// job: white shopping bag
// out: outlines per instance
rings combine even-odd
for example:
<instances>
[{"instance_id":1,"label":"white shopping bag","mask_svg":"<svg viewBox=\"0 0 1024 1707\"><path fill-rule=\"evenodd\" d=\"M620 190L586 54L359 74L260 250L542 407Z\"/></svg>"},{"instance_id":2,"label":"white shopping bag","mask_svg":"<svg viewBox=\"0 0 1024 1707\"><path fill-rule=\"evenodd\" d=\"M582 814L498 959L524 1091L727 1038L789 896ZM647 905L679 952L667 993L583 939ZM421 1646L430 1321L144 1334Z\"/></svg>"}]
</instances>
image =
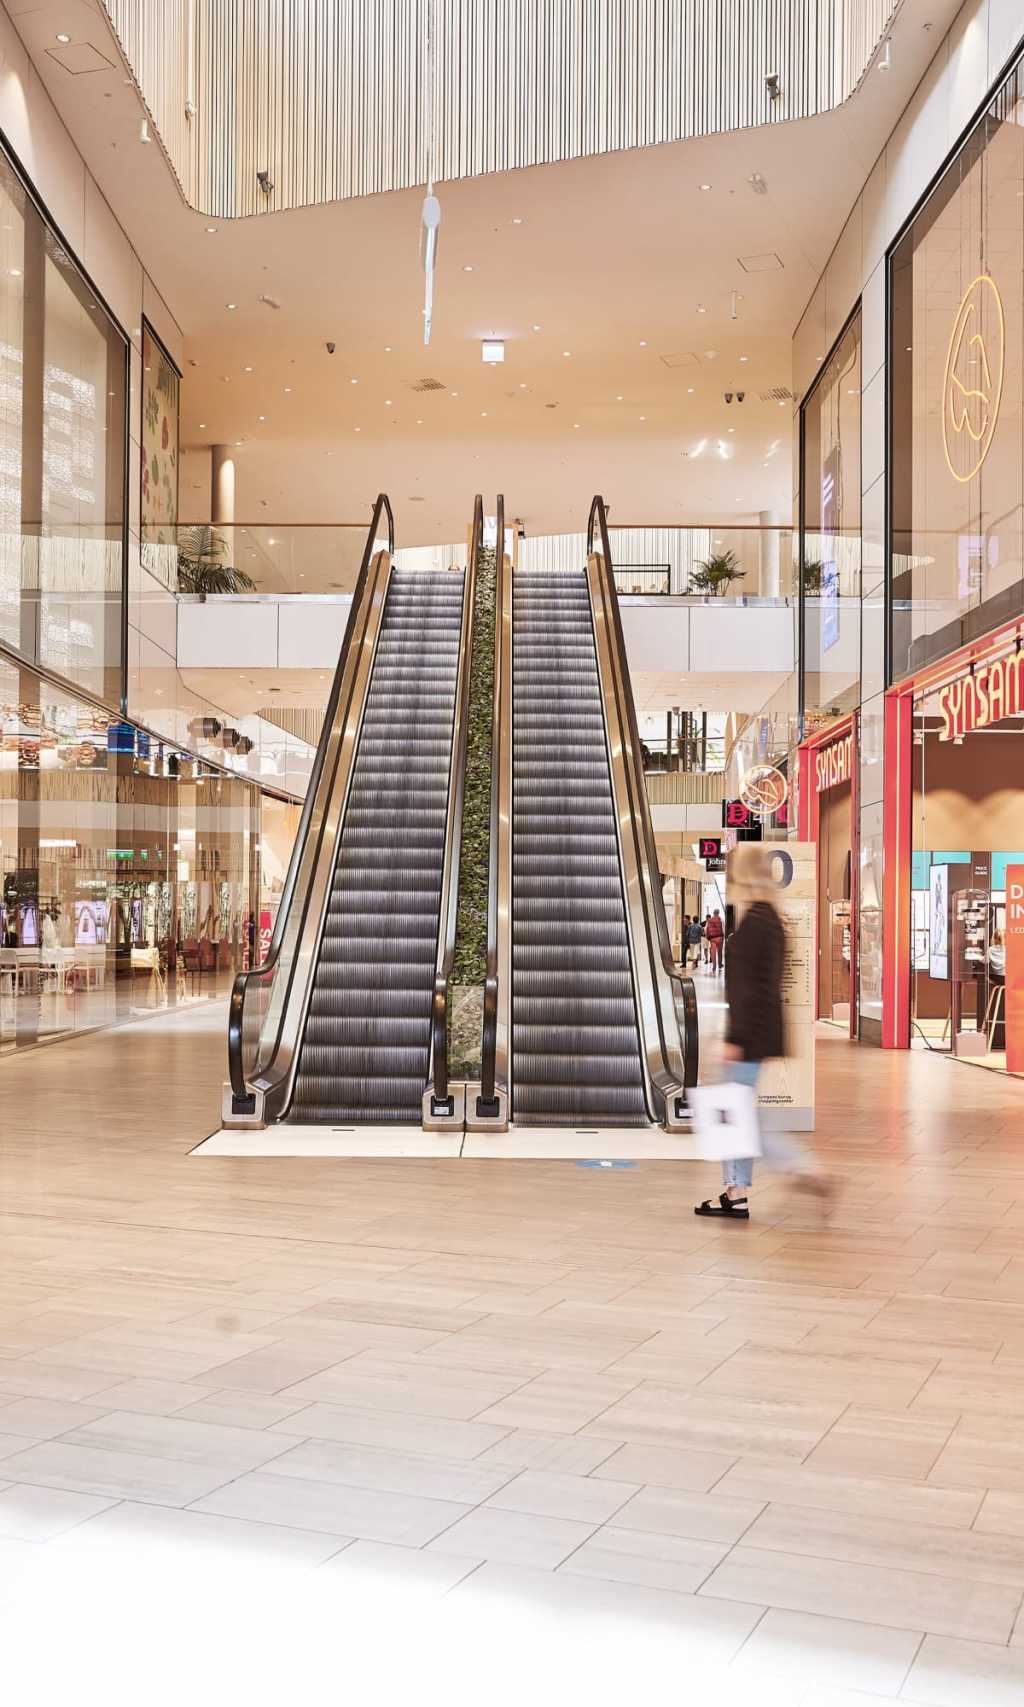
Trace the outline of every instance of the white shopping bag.
<instances>
[{"instance_id":1,"label":"white shopping bag","mask_svg":"<svg viewBox=\"0 0 1024 1707\"><path fill-rule=\"evenodd\" d=\"M704 1160L719 1161L756 1157L762 1154L756 1091L752 1087L728 1080L690 1089L687 1094L688 1106L692 1112L696 1153Z\"/></svg>"}]
</instances>

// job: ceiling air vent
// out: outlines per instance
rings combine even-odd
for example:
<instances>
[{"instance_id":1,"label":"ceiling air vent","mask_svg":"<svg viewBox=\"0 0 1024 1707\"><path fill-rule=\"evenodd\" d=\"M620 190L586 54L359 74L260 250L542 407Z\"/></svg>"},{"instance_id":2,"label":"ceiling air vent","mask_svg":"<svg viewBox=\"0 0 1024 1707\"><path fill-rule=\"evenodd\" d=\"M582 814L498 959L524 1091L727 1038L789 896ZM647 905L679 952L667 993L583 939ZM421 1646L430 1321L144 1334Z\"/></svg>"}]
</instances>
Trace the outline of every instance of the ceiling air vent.
<instances>
[{"instance_id":1,"label":"ceiling air vent","mask_svg":"<svg viewBox=\"0 0 1024 1707\"><path fill-rule=\"evenodd\" d=\"M772 401L778 403L795 400L795 395L788 387L776 386L760 393L760 400L765 402Z\"/></svg>"},{"instance_id":2,"label":"ceiling air vent","mask_svg":"<svg viewBox=\"0 0 1024 1707\"><path fill-rule=\"evenodd\" d=\"M665 366L671 369L691 367L699 364L699 358L694 352L680 352L660 355L660 359Z\"/></svg>"},{"instance_id":3,"label":"ceiling air vent","mask_svg":"<svg viewBox=\"0 0 1024 1707\"><path fill-rule=\"evenodd\" d=\"M445 384L435 378L429 377L425 377L417 381L411 388L415 393L424 393L441 391L447 388Z\"/></svg>"}]
</instances>

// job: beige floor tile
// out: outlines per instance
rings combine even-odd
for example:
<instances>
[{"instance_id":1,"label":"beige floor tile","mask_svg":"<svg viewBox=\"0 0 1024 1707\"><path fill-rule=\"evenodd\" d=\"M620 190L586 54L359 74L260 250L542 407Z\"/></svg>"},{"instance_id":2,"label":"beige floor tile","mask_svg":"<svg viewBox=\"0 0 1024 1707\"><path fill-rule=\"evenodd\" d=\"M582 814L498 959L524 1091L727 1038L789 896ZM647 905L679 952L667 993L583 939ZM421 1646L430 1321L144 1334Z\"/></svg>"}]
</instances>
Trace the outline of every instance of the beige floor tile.
<instances>
[{"instance_id":1,"label":"beige floor tile","mask_svg":"<svg viewBox=\"0 0 1024 1707\"><path fill-rule=\"evenodd\" d=\"M635 1485L577 1475L539 1470L528 1470L505 1482L501 1488L490 1495L487 1504L506 1510L541 1516L562 1517L589 1523L608 1522L638 1491Z\"/></svg>"},{"instance_id":2,"label":"beige floor tile","mask_svg":"<svg viewBox=\"0 0 1024 1707\"><path fill-rule=\"evenodd\" d=\"M417 1549L364 1540L357 1540L327 1561L321 1569L330 1578L340 1578L347 1592L356 1596L383 1589L391 1596L398 1592L403 1606L440 1599L475 1570L480 1562L461 1556L450 1556L432 1549Z\"/></svg>"},{"instance_id":3,"label":"beige floor tile","mask_svg":"<svg viewBox=\"0 0 1024 1707\"><path fill-rule=\"evenodd\" d=\"M994 1366L976 1374L937 1372L926 1381L915 1401L915 1412L933 1408L948 1412L968 1412L977 1416L989 1415L1003 1418L1010 1422L1024 1416L1024 1375L1012 1375Z\"/></svg>"},{"instance_id":4,"label":"beige floor tile","mask_svg":"<svg viewBox=\"0 0 1024 1707\"><path fill-rule=\"evenodd\" d=\"M504 1439L507 1431L491 1425L422 1415L416 1412L381 1411L316 1403L297 1408L280 1424L280 1430L295 1435L448 1459L471 1460Z\"/></svg>"},{"instance_id":5,"label":"beige floor tile","mask_svg":"<svg viewBox=\"0 0 1024 1707\"><path fill-rule=\"evenodd\" d=\"M552 1570L593 1534L596 1523L505 1511L487 1505L471 1512L447 1529L434 1545L445 1554Z\"/></svg>"},{"instance_id":6,"label":"beige floor tile","mask_svg":"<svg viewBox=\"0 0 1024 1707\"><path fill-rule=\"evenodd\" d=\"M906 1700L925 1704L929 1707L1019 1707L1024 1695L1024 1652L978 1641L946 1639L937 1635L927 1635L911 1669L903 1694Z\"/></svg>"},{"instance_id":7,"label":"beige floor tile","mask_svg":"<svg viewBox=\"0 0 1024 1707\"><path fill-rule=\"evenodd\" d=\"M559 1569L564 1573L613 1582L625 1583L693 1594L725 1556L728 1549L722 1545L670 1535L620 1529L610 1522L572 1554Z\"/></svg>"},{"instance_id":8,"label":"beige floor tile","mask_svg":"<svg viewBox=\"0 0 1024 1707\"><path fill-rule=\"evenodd\" d=\"M761 1502L733 1498L718 1489L707 1495L648 1485L637 1493L615 1516L615 1525L621 1529L661 1533L733 1545L743 1536L763 1508Z\"/></svg>"},{"instance_id":9,"label":"beige floor tile","mask_svg":"<svg viewBox=\"0 0 1024 1707\"><path fill-rule=\"evenodd\" d=\"M389 1493L293 1476L287 1477L257 1471L242 1476L195 1502L195 1510L216 1515L415 1547L419 1547L450 1528L468 1509L462 1504Z\"/></svg>"},{"instance_id":10,"label":"beige floor tile","mask_svg":"<svg viewBox=\"0 0 1024 1707\"><path fill-rule=\"evenodd\" d=\"M73 1368L47 1367L21 1359L0 1362L0 1394L16 1396L74 1401L88 1399L111 1385L111 1375L106 1372Z\"/></svg>"},{"instance_id":11,"label":"beige floor tile","mask_svg":"<svg viewBox=\"0 0 1024 1707\"><path fill-rule=\"evenodd\" d=\"M605 1659L622 1656L621 1685L606 1700L625 1699L636 1686L637 1654L651 1652L641 1645L656 1639L655 1657L669 1665L673 1690L689 1692L697 1682L718 1692L718 1669L735 1654L763 1614L765 1605L740 1605L623 1582L590 1581L563 1568L553 1572L488 1561L452 1591L453 1606L467 1618L496 1631L507 1631L510 1605L515 1633L531 1632L532 1638L524 1659L531 1675L522 1682L537 1687L536 1658L539 1648L562 1660L574 1685L579 1683L586 1658L594 1653L599 1670L590 1674L591 1683L606 1680ZM507 1658L514 1652L514 1643L506 1638Z\"/></svg>"},{"instance_id":12,"label":"beige floor tile","mask_svg":"<svg viewBox=\"0 0 1024 1707\"><path fill-rule=\"evenodd\" d=\"M573 1434L598 1417L607 1416L610 1407L635 1385L630 1380L604 1375L548 1373L524 1384L510 1396L479 1413L477 1420L502 1425L510 1429L524 1428L529 1430ZM607 1433L614 1436L616 1431L610 1428Z\"/></svg>"},{"instance_id":13,"label":"beige floor tile","mask_svg":"<svg viewBox=\"0 0 1024 1707\"><path fill-rule=\"evenodd\" d=\"M707 1580L700 1594L748 1602L759 1601L788 1610L815 1613L909 1630L959 1636L978 1641L1007 1642L1020 1601L1020 1591L989 1583L970 1583L937 1575L893 1570L738 1546Z\"/></svg>"},{"instance_id":14,"label":"beige floor tile","mask_svg":"<svg viewBox=\"0 0 1024 1707\"><path fill-rule=\"evenodd\" d=\"M1024 1538L1024 1491L1010 1491L996 1488L986 1493L974 1524L975 1531Z\"/></svg>"},{"instance_id":15,"label":"beige floor tile","mask_svg":"<svg viewBox=\"0 0 1024 1707\"><path fill-rule=\"evenodd\" d=\"M616 1450L616 1443L600 1439L536 1433L525 1430L514 1430L479 1454L476 1461L483 1465L506 1468L511 1472L530 1469L554 1471L581 1476L603 1473L602 1467Z\"/></svg>"},{"instance_id":16,"label":"beige floor tile","mask_svg":"<svg viewBox=\"0 0 1024 1707\"><path fill-rule=\"evenodd\" d=\"M191 1404L202 1401L212 1390L197 1384L135 1380L119 1383L102 1390L95 1398L97 1404L102 1404L107 1410L150 1413L156 1415L170 1415L181 1411Z\"/></svg>"},{"instance_id":17,"label":"beige floor tile","mask_svg":"<svg viewBox=\"0 0 1024 1707\"><path fill-rule=\"evenodd\" d=\"M875 1514L813 1510L773 1504L755 1522L744 1538L746 1546L907 1571L928 1572L969 1582L1000 1583L1018 1590L1024 1598L1024 1540L1011 1536L948 1528Z\"/></svg>"},{"instance_id":18,"label":"beige floor tile","mask_svg":"<svg viewBox=\"0 0 1024 1707\"><path fill-rule=\"evenodd\" d=\"M220 1486L231 1473L224 1466L212 1467L154 1457L135 1452L123 1452L51 1441L37 1444L3 1461L4 1479L158 1504L183 1506Z\"/></svg>"},{"instance_id":19,"label":"beige floor tile","mask_svg":"<svg viewBox=\"0 0 1024 1707\"><path fill-rule=\"evenodd\" d=\"M584 1432L622 1438L628 1443L757 1455L772 1460L799 1460L808 1454L841 1414L843 1405L741 1398L730 1395L690 1392L645 1382L620 1401L609 1406Z\"/></svg>"},{"instance_id":20,"label":"beige floor tile","mask_svg":"<svg viewBox=\"0 0 1024 1707\"><path fill-rule=\"evenodd\" d=\"M137 1452L171 1459L184 1464L223 1466L226 1471L238 1472L255 1468L278 1456L294 1443L293 1438L274 1431L232 1428L222 1425L142 1413L113 1412L62 1436L69 1445L101 1448L121 1453Z\"/></svg>"},{"instance_id":21,"label":"beige floor tile","mask_svg":"<svg viewBox=\"0 0 1024 1707\"><path fill-rule=\"evenodd\" d=\"M509 1481L509 1471L479 1466L479 1462L447 1461L437 1457L405 1456L395 1452L341 1444L327 1440L307 1440L291 1448L273 1461L273 1474L333 1482L400 1494L405 1493L474 1505L497 1494Z\"/></svg>"},{"instance_id":22,"label":"beige floor tile","mask_svg":"<svg viewBox=\"0 0 1024 1707\"><path fill-rule=\"evenodd\" d=\"M51 1487L13 1484L0 1494L0 1536L27 1541L47 1541L111 1508L112 1500L88 1494Z\"/></svg>"},{"instance_id":23,"label":"beige floor tile","mask_svg":"<svg viewBox=\"0 0 1024 1707\"><path fill-rule=\"evenodd\" d=\"M258 1429L285 1425L289 1417L304 1408L301 1404L256 1393L234 1392L225 1389L208 1392L206 1396L186 1405L175 1412L181 1419L217 1423L234 1427Z\"/></svg>"},{"instance_id":24,"label":"beige floor tile","mask_svg":"<svg viewBox=\"0 0 1024 1707\"><path fill-rule=\"evenodd\" d=\"M280 1343L275 1346L247 1354L214 1366L207 1363L204 1369L207 1388L226 1388L272 1394L288 1389L338 1365L343 1352L335 1346L327 1349L294 1348ZM354 1341L350 1347L353 1354L360 1348Z\"/></svg>"},{"instance_id":25,"label":"beige floor tile","mask_svg":"<svg viewBox=\"0 0 1024 1707\"><path fill-rule=\"evenodd\" d=\"M880 1693L897 1695L920 1643L921 1634L827 1616L770 1608L733 1662L729 1677L749 1682L752 1701L768 1686L784 1681L796 1701L801 1687L812 1684L833 1686L844 1691L868 1691L873 1701Z\"/></svg>"},{"instance_id":26,"label":"beige floor tile","mask_svg":"<svg viewBox=\"0 0 1024 1707\"><path fill-rule=\"evenodd\" d=\"M604 1477L699 1493L708 1492L736 1462L735 1457L714 1452L690 1451L645 1445L622 1445L591 1472L595 1477Z\"/></svg>"},{"instance_id":27,"label":"beige floor tile","mask_svg":"<svg viewBox=\"0 0 1024 1707\"><path fill-rule=\"evenodd\" d=\"M911 1479L926 1478L946 1443L958 1418L954 1415L938 1417L934 1420L921 1414L850 1406L806 1460L807 1468L825 1472L871 1478L882 1476Z\"/></svg>"},{"instance_id":28,"label":"beige floor tile","mask_svg":"<svg viewBox=\"0 0 1024 1707\"><path fill-rule=\"evenodd\" d=\"M835 1512L850 1511L957 1529L969 1529L980 1503L978 1494L966 1488L938 1487L928 1484L833 1474L801 1466L783 1467L743 1460L718 1483L714 1493Z\"/></svg>"},{"instance_id":29,"label":"beige floor tile","mask_svg":"<svg viewBox=\"0 0 1024 1707\"><path fill-rule=\"evenodd\" d=\"M420 1361L400 1362L363 1355L280 1389L284 1397L298 1401L322 1401L351 1408L388 1410L416 1413L459 1420L497 1420L483 1414L522 1384L521 1375L504 1376L498 1371L473 1370L454 1367L440 1369Z\"/></svg>"},{"instance_id":30,"label":"beige floor tile","mask_svg":"<svg viewBox=\"0 0 1024 1707\"><path fill-rule=\"evenodd\" d=\"M91 1422L106 1413L104 1407L68 1401L27 1398L12 1401L0 1409L0 1435L16 1434L27 1439L50 1439Z\"/></svg>"},{"instance_id":31,"label":"beige floor tile","mask_svg":"<svg viewBox=\"0 0 1024 1707\"><path fill-rule=\"evenodd\" d=\"M927 1384L935 1364L905 1358L896 1369L891 1362L856 1356L830 1356L817 1350L746 1350L738 1352L707 1376L701 1385L702 1392L787 1400L806 1397L825 1402L869 1404L875 1403L903 1410Z\"/></svg>"},{"instance_id":32,"label":"beige floor tile","mask_svg":"<svg viewBox=\"0 0 1024 1707\"><path fill-rule=\"evenodd\" d=\"M929 1474L929 1482L936 1485L981 1491L996 1487L1024 1495L1024 1436L1003 1417L962 1415Z\"/></svg>"},{"instance_id":33,"label":"beige floor tile","mask_svg":"<svg viewBox=\"0 0 1024 1707\"><path fill-rule=\"evenodd\" d=\"M245 1562L272 1564L275 1575L285 1566L314 1567L351 1545L350 1537L275 1524L212 1515L192 1509L173 1509L122 1501L61 1537L60 1548L90 1555L110 1553L118 1565L140 1555L159 1562L159 1569L192 1573L203 1560L216 1572Z\"/></svg>"}]
</instances>

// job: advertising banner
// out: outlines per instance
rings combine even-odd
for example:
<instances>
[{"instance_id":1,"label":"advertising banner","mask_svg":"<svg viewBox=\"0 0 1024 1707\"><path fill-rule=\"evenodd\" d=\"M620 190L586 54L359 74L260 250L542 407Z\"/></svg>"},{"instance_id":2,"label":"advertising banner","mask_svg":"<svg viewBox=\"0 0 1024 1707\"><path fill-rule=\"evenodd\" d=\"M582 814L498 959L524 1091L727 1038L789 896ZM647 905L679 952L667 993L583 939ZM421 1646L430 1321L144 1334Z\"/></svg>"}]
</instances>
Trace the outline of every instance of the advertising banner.
<instances>
[{"instance_id":1,"label":"advertising banner","mask_svg":"<svg viewBox=\"0 0 1024 1707\"><path fill-rule=\"evenodd\" d=\"M771 847L773 873L778 887L775 902L786 930L787 954L783 977L783 999L787 1053L783 1058L766 1062L759 1077L758 1098L762 1124L769 1129L792 1131L812 1131L815 1123L814 987L817 866L815 843L788 842Z\"/></svg>"},{"instance_id":2,"label":"advertising banner","mask_svg":"<svg viewBox=\"0 0 1024 1707\"><path fill-rule=\"evenodd\" d=\"M1024 1073L1024 864L1011 864L1006 867L1005 993L1005 1029L1008 1072Z\"/></svg>"}]
</instances>

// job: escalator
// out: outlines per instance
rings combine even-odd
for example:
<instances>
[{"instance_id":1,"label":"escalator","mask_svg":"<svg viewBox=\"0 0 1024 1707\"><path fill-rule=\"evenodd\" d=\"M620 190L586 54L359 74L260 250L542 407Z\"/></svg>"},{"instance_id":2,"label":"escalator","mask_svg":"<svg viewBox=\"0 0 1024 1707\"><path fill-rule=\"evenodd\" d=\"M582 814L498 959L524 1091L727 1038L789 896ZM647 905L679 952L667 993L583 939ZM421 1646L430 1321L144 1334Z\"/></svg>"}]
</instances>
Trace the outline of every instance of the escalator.
<instances>
[{"instance_id":1,"label":"escalator","mask_svg":"<svg viewBox=\"0 0 1024 1707\"><path fill-rule=\"evenodd\" d=\"M224 1113L226 1123L264 1125L281 1119L303 1124L418 1123L433 1060L432 1016L451 956L461 806L474 589L481 525L479 498L467 571L405 571L393 567L393 521L383 496L375 510L270 952L264 965L235 979L228 1036L230 1079ZM387 516L387 547L376 537Z\"/></svg>"},{"instance_id":2,"label":"escalator","mask_svg":"<svg viewBox=\"0 0 1024 1707\"><path fill-rule=\"evenodd\" d=\"M696 1082L698 1061L697 1011L693 984L673 962L602 499L591 508L586 568L550 572L514 571L506 555L499 557L494 719L491 894L481 1096L467 1108L467 1124L586 1128L661 1125L672 1132L688 1128L686 1090ZM499 539L502 534L503 501L499 499Z\"/></svg>"},{"instance_id":3,"label":"escalator","mask_svg":"<svg viewBox=\"0 0 1024 1707\"><path fill-rule=\"evenodd\" d=\"M586 573L518 573L513 586L512 1048L515 1065L514 1117L532 1125L646 1125L649 1118L645 1100L603 708Z\"/></svg>"}]
</instances>

